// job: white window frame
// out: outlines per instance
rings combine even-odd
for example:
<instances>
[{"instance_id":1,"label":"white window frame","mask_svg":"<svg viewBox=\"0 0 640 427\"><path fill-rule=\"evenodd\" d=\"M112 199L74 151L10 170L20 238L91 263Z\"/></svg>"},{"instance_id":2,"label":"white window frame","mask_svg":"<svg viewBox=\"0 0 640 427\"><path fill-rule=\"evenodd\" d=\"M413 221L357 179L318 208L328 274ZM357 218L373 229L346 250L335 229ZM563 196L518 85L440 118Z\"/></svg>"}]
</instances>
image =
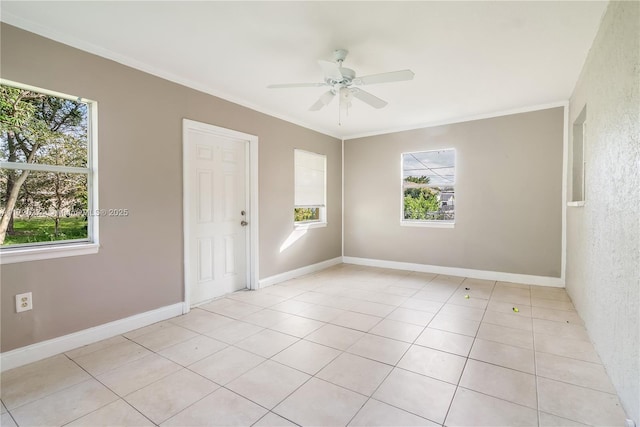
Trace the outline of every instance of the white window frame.
<instances>
[{"instance_id":1,"label":"white window frame","mask_svg":"<svg viewBox=\"0 0 640 427\"><path fill-rule=\"evenodd\" d=\"M99 249L99 218L101 211L98 202L98 106L96 101L86 99L4 79L0 79L1 84L66 99L84 102L87 106L88 125L87 134L89 140L87 146L87 168L21 163L0 162L0 167L9 169L57 172L66 173L87 173L88 201L88 221L87 228L88 236L86 240L65 240L50 242L40 242L27 245L18 245L0 248L0 264L7 264L40 260L91 254L97 253Z\"/></svg>"},{"instance_id":2,"label":"white window frame","mask_svg":"<svg viewBox=\"0 0 640 427\"><path fill-rule=\"evenodd\" d=\"M455 218L452 220L412 220L404 218L404 156L408 154L431 152L432 151L446 151L453 150L456 160L454 164L454 182L453 187L456 188L458 171L457 164L457 152L455 148L449 147L451 148L443 148L422 150L418 151L404 152L400 154L400 226L413 227L442 228L455 228Z\"/></svg>"},{"instance_id":3,"label":"white window frame","mask_svg":"<svg viewBox=\"0 0 640 427\"><path fill-rule=\"evenodd\" d=\"M294 210L297 208L319 208L319 219L315 220L301 221L296 221L294 216L294 229L307 229L323 227L327 227L327 156L323 154L301 149L294 149ZM324 162L324 201L322 205L307 206L297 205L295 198L295 190L296 186L295 179L296 158L295 153L300 152L322 157Z\"/></svg>"},{"instance_id":4,"label":"white window frame","mask_svg":"<svg viewBox=\"0 0 640 427\"><path fill-rule=\"evenodd\" d=\"M573 125L573 134L571 164L572 183L571 194L571 201L566 204L570 207L584 207L586 199L586 164L587 122L587 106L585 105L575 121ZM579 176L579 183L576 179L575 170L578 163L581 169ZM576 158L579 153L581 158ZM575 194L579 191L578 195Z\"/></svg>"}]
</instances>

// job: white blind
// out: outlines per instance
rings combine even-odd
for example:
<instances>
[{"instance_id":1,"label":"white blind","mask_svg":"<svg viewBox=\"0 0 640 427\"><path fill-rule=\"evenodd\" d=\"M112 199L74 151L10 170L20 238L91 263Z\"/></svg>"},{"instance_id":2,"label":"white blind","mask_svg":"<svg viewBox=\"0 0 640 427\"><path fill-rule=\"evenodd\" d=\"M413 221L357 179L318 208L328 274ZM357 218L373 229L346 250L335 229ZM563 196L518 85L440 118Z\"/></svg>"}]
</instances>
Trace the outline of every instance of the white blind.
<instances>
[{"instance_id":1,"label":"white blind","mask_svg":"<svg viewBox=\"0 0 640 427\"><path fill-rule=\"evenodd\" d=\"M301 150L295 149L294 152L295 177L295 207L323 207L325 204L325 186L326 164L326 156Z\"/></svg>"}]
</instances>

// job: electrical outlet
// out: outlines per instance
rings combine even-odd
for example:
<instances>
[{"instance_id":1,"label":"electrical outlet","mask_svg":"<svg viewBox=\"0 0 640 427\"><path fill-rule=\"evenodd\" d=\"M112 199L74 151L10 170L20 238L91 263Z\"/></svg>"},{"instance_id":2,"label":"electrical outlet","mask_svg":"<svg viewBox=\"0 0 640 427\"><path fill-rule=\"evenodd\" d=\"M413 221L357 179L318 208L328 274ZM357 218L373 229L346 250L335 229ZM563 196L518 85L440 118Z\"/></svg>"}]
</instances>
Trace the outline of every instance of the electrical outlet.
<instances>
[{"instance_id":1,"label":"electrical outlet","mask_svg":"<svg viewBox=\"0 0 640 427\"><path fill-rule=\"evenodd\" d=\"M25 293L16 295L16 312L18 313L30 310L32 310L33 306L32 296L32 292Z\"/></svg>"}]
</instances>

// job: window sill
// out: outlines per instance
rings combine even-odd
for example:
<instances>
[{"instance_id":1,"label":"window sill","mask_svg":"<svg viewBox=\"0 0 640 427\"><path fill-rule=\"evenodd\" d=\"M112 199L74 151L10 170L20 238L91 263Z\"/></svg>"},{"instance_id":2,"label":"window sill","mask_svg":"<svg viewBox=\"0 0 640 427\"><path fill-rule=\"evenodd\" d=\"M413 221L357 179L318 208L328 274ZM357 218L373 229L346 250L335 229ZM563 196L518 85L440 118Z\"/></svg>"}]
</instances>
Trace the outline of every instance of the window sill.
<instances>
[{"instance_id":1,"label":"window sill","mask_svg":"<svg viewBox=\"0 0 640 427\"><path fill-rule=\"evenodd\" d=\"M571 201L573 202L568 202L567 205L569 207L584 207L585 205L585 201Z\"/></svg>"},{"instance_id":2,"label":"window sill","mask_svg":"<svg viewBox=\"0 0 640 427\"><path fill-rule=\"evenodd\" d=\"M440 228L455 228L455 222L435 221L410 221L402 220L400 224L401 226L414 227Z\"/></svg>"},{"instance_id":3,"label":"window sill","mask_svg":"<svg viewBox=\"0 0 640 427\"><path fill-rule=\"evenodd\" d=\"M318 228L327 227L327 222L310 222L308 223L294 223L294 229L297 230L305 230L314 228Z\"/></svg>"},{"instance_id":4,"label":"window sill","mask_svg":"<svg viewBox=\"0 0 640 427\"><path fill-rule=\"evenodd\" d=\"M3 249L0 253L0 264L7 264L41 260L74 256L85 255L98 253L99 248L99 244L95 243L79 243L75 244L68 244L53 246L46 246L23 248Z\"/></svg>"}]
</instances>

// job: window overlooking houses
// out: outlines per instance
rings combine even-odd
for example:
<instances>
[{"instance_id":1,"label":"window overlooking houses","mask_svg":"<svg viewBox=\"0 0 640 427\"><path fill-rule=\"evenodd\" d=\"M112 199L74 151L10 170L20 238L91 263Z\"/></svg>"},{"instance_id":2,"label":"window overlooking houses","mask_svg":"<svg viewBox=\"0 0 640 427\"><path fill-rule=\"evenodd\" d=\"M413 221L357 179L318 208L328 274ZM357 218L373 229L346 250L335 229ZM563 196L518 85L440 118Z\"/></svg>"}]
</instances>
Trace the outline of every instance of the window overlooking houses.
<instances>
[{"instance_id":1,"label":"window overlooking houses","mask_svg":"<svg viewBox=\"0 0 640 427\"><path fill-rule=\"evenodd\" d=\"M69 96L55 93L10 82L2 81L0 88L0 241L2 251L35 248L42 249L47 246L95 242L97 212L91 212L96 206L96 195L93 189L95 179L91 153L92 139L91 124L93 103Z\"/></svg>"},{"instance_id":2,"label":"window overlooking houses","mask_svg":"<svg viewBox=\"0 0 640 427\"><path fill-rule=\"evenodd\" d=\"M294 223L298 226L316 224L326 224L326 156L302 150L294 149L295 184Z\"/></svg>"},{"instance_id":3,"label":"window overlooking houses","mask_svg":"<svg viewBox=\"0 0 640 427\"><path fill-rule=\"evenodd\" d=\"M402 153L402 198L403 214L402 219L404 224L417 223L426 224L430 223L453 224L455 219L455 149L450 149L439 150L407 153Z\"/></svg>"}]
</instances>

